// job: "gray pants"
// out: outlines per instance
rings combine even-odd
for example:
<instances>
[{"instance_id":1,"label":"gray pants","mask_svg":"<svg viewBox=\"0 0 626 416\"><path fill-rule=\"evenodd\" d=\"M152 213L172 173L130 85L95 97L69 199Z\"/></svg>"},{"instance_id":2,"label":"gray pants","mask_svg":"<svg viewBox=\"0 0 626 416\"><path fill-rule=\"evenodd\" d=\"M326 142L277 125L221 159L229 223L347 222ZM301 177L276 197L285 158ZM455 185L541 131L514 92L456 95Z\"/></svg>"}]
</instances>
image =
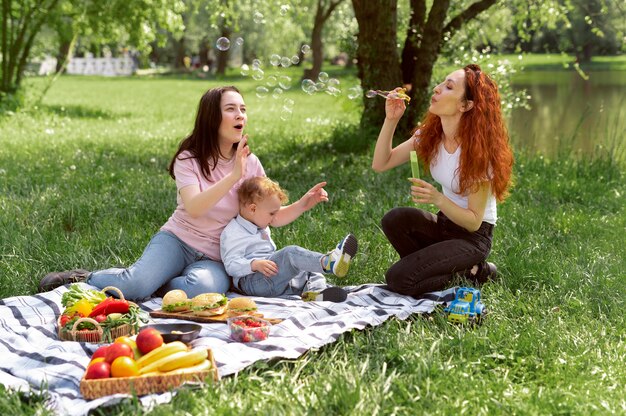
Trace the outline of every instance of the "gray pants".
<instances>
[{"instance_id":1,"label":"gray pants","mask_svg":"<svg viewBox=\"0 0 626 416\"><path fill-rule=\"evenodd\" d=\"M278 267L278 272L275 276L267 277L258 271L239 278L235 287L244 294L252 296L273 297L288 295L299 295L307 291L321 291L328 286L322 273L321 258L325 255L292 245L282 248L271 255L268 259L276 263Z\"/></svg>"}]
</instances>

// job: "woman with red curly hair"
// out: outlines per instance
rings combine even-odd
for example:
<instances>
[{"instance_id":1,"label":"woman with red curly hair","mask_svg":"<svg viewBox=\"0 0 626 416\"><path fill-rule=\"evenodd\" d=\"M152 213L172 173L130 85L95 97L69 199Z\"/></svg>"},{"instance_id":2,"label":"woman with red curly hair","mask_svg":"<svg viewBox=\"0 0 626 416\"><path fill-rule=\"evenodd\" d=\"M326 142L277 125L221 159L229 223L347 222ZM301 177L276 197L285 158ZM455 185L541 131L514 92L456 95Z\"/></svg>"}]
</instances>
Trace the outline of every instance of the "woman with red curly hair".
<instances>
[{"instance_id":1,"label":"woman with red curly hair","mask_svg":"<svg viewBox=\"0 0 626 416\"><path fill-rule=\"evenodd\" d=\"M415 150L424 167L441 187L442 192L429 183L418 178L411 178L410 196L415 203L434 205L438 210L437 215L418 208L402 207L392 209L382 219L383 232L400 256L400 260L389 268L386 274L387 285L394 291L412 296L443 289L458 272L478 284L496 276L496 265L485 261L491 251L493 229L497 219L496 202L501 202L507 197L512 173L513 155L508 142L508 133L501 113L499 92L496 83L476 65L470 65L449 74L444 81L435 87L428 112L422 123L408 140L392 149L392 139L398 122L405 110L405 102L392 93L386 101L386 117L377 140L372 165L373 170L380 172L396 167L409 161L410 151Z\"/></svg>"}]
</instances>

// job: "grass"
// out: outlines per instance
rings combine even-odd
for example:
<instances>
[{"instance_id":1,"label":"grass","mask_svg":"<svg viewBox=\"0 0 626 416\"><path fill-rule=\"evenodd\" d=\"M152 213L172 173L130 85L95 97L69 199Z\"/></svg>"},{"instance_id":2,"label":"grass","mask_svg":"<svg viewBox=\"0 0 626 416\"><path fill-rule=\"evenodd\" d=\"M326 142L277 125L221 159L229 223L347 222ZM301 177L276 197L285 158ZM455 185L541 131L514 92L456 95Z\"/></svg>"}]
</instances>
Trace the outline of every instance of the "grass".
<instances>
[{"instance_id":1,"label":"grass","mask_svg":"<svg viewBox=\"0 0 626 416\"><path fill-rule=\"evenodd\" d=\"M531 157L518 150L515 171L517 182L510 199L500 206L492 258L499 266L502 280L482 286L484 300L492 313L483 326L474 329L450 325L438 313L430 318L415 316L405 321L391 320L378 327L344 334L337 342L296 359L257 364L213 386L180 392L171 403L155 407L149 414L399 414L601 414L626 412L625 318L626 222L624 162L605 153L582 159ZM361 250L348 276L339 284L381 283L386 269L398 257L379 230L379 220L389 208L408 203L406 183L409 167L377 175L369 168L376 133L358 130L359 103L326 95L306 96L296 87L283 94L296 102L291 119L280 120L282 101L256 98L253 81L233 76L216 82L172 77L145 79L60 78L39 108L0 119L0 297L34 294L40 277L49 271L80 267L96 269L135 261L151 237L175 208L175 187L165 170L178 142L191 128L198 99L207 87L233 82L243 90L249 110L251 147L263 162L269 176L280 181L294 200L319 180L328 180L329 203L316 208L289 226L274 230L277 245L296 244L324 252L348 231L356 232ZM40 396L0 395L1 414L45 414ZM131 415L147 413L134 399L112 407L99 409L94 413ZM354 81L351 75L341 74L344 88Z\"/></svg>"}]
</instances>

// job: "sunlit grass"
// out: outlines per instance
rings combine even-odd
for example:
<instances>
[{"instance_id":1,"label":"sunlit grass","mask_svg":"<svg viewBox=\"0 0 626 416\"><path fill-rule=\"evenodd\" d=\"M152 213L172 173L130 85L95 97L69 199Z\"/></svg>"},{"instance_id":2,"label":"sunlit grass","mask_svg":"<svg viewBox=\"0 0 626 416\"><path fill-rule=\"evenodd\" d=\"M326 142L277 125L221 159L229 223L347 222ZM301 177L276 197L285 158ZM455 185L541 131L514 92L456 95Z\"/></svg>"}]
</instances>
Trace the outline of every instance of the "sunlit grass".
<instances>
[{"instance_id":1,"label":"sunlit grass","mask_svg":"<svg viewBox=\"0 0 626 416\"><path fill-rule=\"evenodd\" d=\"M379 327L345 334L335 343L293 360L261 363L202 390L182 390L171 403L155 407L151 414L380 414L600 414L625 412L626 348L625 320L626 266L626 182L624 165L604 152L590 158L570 159L566 154L553 158L527 156L520 150L517 155L516 185L509 200L500 206L491 259L498 264L502 279L482 287L485 302L491 313L484 325L474 328L451 326L438 313L431 318L413 317L405 321L391 320ZM294 86L283 95L296 101L291 119L281 120L281 101L255 97L256 82L232 76L218 82L171 77L148 80L62 77L39 107L0 120L0 297L34 294L40 277L49 271L80 267L94 269L133 262L175 207L175 187L165 170L180 139L190 130L199 96L210 86L233 83L242 88L249 109L251 146L273 178L288 190L293 201L317 181L326 180L331 201L274 233L277 245L297 244L323 252L350 230L358 236L361 250L347 278L334 284L383 283L385 270L397 257L379 229L380 218L389 208L408 203L406 183L409 167L377 175L370 168L375 133L358 130L359 102L322 94L307 96L299 89L294 69ZM34 414L41 405L41 399L2 394L0 405L3 414ZM144 412L136 402L128 401L95 414L138 414ZM341 78L346 88L355 78Z\"/></svg>"}]
</instances>

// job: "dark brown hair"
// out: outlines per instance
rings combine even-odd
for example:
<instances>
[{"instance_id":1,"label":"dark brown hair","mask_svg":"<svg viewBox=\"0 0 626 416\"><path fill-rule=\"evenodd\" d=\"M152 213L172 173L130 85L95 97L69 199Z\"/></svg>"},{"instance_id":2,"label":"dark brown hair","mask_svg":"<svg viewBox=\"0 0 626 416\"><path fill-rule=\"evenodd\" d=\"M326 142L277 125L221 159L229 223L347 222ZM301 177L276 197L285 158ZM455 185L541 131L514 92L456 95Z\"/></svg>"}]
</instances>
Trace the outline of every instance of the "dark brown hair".
<instances>
[{"instance_id":1,"label":"dark brown hair","mask_svg":"<svg viewBox=\"0 0 626 416\"><path fill-rule=\"evenodd\" d=\"M220 156L220 150L218 136L218 131L222 120L221 105L221 99L224 92L231 91L241 94L239 90L233 86L224 86L208 90L202 97L199 103L194 128L190 135L182 140L176 153L169 164L168 170L171 177L175 180L174 167L176 160L182 160L190 158L196 158L201 168L203 176L210 181L211 172L217 164ZM189 151L192 156L179 159L179 155L185 151ZM233 144L235 150L238 144Z\"/></svg>"}]
</instances>

